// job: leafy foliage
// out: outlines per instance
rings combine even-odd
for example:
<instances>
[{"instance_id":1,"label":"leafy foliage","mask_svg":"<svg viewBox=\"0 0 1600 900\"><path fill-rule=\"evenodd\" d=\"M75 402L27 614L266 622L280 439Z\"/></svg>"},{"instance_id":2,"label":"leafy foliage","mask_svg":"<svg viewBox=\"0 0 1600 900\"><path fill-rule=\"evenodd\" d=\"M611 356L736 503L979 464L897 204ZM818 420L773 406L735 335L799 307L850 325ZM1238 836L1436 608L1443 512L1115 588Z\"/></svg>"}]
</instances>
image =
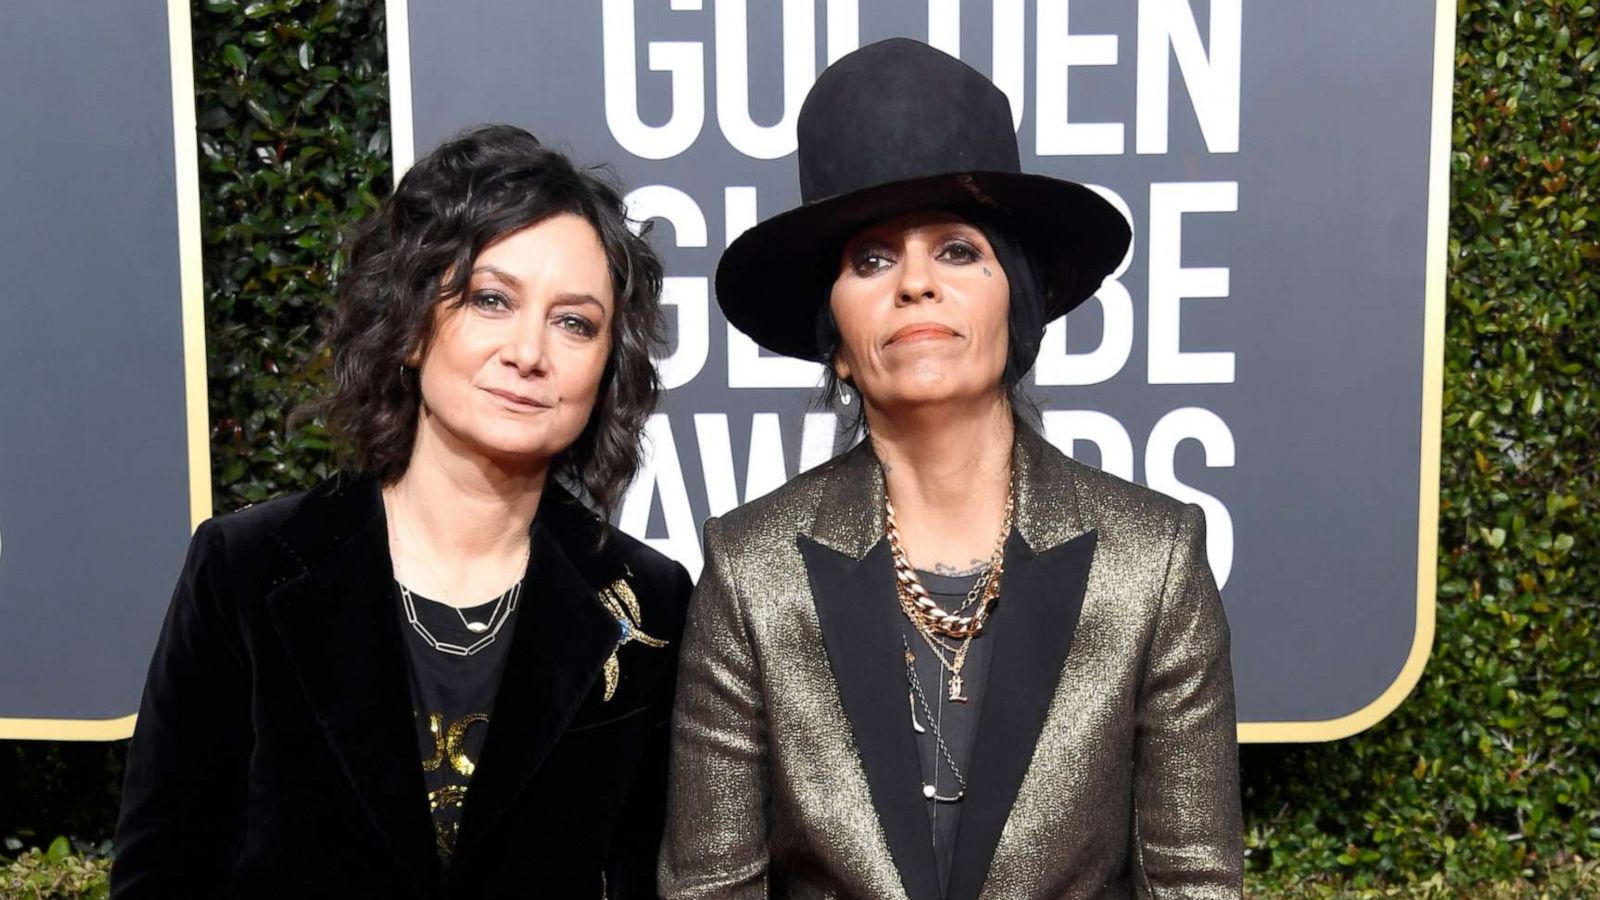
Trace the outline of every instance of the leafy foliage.
<instances>
[{"instance_id":1,"label":"leafy foliage","mask_svg":"<svg viewBox=\"0 0 1600 900\"><path fill-rule=\"evenodd\" d=\"M1458 9L1443 440L1437 640L1423 681L1396 713L1362 735L1323 746L1247 746L1243 751L1249 886L1253 895L1288 897L1443 897L1524 898L1600 896L1600 804L1592 782L1600 750L1600 592L1600 443L1600 299L1593 276L1600 270L1600 21L1595 0L1459 0ZM195 8L194 28L204 212L206 309L216 506L221 511L315 482L331 465L326 435L314 424L287 429L285 414L315 393L325 362L312 356L317 327L331 300L339 231L374 205L390 184L382 4L332 0L208 0ZM112 830L121 753L85 754L71 745L0 745L0 762L25 776L6 799L46 820L32 824L100 838ZM39 867L47 852L0 869L0 887L18 866ZM0 830L21 833L23 823L0 821Z\"/></svg>"},{"instance_id":2,"label":"leafy foliage","mask_svg":"<svg viewBox=\"0 0 1600 900\"><path fill-rule=\"evenodd\" d=\"M330 306L340 258L337 252L341 231L377 205L390 184L387 77L381 4L331 0L206 0L195 10L194 41L204 240L205 300L215 508L222 512L312 484L328 474L331 462L327 435L315 422L289 429L287 415L316 394L325 361L312 356L320 322Z\"/></svg>"},{"instance_id":3,"label":"leafy foliage","mask_svg":"<svg viewBox=\"0 0 1600 900\"><path fill-rule=\"evenodd\" d=\"M126 743L0 741L0 839L0 858L61 834L75 835L98 841L109 838L115 824L126 756ZM0 890L0 898L12 896Z\"/></svg>"},{"instance_id":4,"label":"leafy foliage","mask_svg":"<svg viewBox=\"0 0 1600 900\"><path fill-rule=\"evenodd\" d=\"M56 837L46 849L30 848L8 864L0 864L0 896L20 900L55 900L59 898L82 898L86 900L103 900L109 896L109 861L103 849L82 852L85 848L74 848L66 837Z\"/></svg>"}]
</instances>

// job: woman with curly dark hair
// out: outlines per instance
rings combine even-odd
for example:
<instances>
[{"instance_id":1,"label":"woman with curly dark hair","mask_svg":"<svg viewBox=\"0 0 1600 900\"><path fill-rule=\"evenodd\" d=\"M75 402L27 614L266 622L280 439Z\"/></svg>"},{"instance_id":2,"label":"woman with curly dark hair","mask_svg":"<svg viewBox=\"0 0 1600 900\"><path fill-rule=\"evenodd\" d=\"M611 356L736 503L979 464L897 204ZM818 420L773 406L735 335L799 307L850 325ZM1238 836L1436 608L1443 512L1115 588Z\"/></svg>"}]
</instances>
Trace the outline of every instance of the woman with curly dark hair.
<instances>
[{"instance_id":1,"label":"woman with curly dark hair","mask_svg":"<svg viewBox=\"0 0 1600 900\"><path fill-rule=\"evenodd\" d=\"M196 533L153 660L130 753L113 876L114 897L655 897L653 867L661 832L669 712L689 578L684 569L605 524L639 462L639 434L660 390L649 354L660 340L661 263L628 225L617 191L518 128L489 125L447 142L410 169L392 196L353 233L330 336L334 390L317 408L348 449L346 471L313 489L206 522Z\"/></svg>"}]
</instances>

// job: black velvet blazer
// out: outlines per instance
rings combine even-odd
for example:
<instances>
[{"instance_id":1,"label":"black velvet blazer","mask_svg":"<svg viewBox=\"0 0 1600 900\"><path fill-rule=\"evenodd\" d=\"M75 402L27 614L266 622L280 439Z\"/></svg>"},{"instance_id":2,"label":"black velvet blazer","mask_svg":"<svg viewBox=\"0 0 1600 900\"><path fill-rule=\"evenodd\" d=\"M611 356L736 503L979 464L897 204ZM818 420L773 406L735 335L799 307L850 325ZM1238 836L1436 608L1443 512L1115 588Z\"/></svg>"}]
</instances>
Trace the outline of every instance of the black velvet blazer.
<instances>
[{"instance_id":1,"label":"black velvet blazer","mask_svg":"<svg viewBox=\"0 0 1600 900\"><path fill-rule=\"evenodd\" d=\"M372 478L340 476L310 491L208 521L195 534L152 663L129 756L112 876L113 898L308 897L655 897L654 867L662 826L670 709L690 578L682 567L617 531L597 550L600 523L560 488L548 488L532 529L529 578L447 876L437 857L422 775L379 486ZM660 649L632 640L597 595L618 579L626 579L640 602L640 628L671 643ZM621 677L605 699L608 667Z\"/></svg>"}]
</instances>

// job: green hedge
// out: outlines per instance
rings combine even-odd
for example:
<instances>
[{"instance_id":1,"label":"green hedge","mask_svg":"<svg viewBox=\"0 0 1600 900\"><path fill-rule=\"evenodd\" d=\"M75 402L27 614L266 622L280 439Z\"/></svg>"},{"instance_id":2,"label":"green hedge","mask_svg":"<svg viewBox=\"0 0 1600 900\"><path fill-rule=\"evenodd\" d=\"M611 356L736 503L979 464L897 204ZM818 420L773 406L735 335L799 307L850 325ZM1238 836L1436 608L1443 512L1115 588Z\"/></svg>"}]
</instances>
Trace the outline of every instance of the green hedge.
<instances>
[{"instance_id":1,"label":"green hedge","mask_svg":"<svg viewBox=\"0 0 1600 900\"><path fill-rule=\"evenodd\" d=\"M1600 555L1600 472L1600 297L1589 276L1600 270L1600 48L1600 20L1593 0L1533 0L1523 3L1461 1L1458 6L1437 631L1434 653L1418 689L1395 714L1360 736L1321 746L1246 746L1242 752L1251 893L1276 896L1453 896L1512 897L1600 896L1593 860L1600 855L1600 805L1592 782L1600 750ZM324 361L309 358L319 319L328 307L338 230L370 208L389 186L382 4L227 1L196 7L194 28L205 221L205 273L216 506L221 511L317 481L330 465L326 437L316 426L285 432L284 414L314 393ZM0 744L0 771L9 765L26 783L66 780L91 799L72 806L38 783L8 799L39 816L34 822L0 820L0 834L57 829L99 841L111 830L118 750Z\"/></svg>"},{"instance_id":2,"label":"green hedge","mask_svg":"<svg viewBox=\"0 0 1600 900\"><path fill-rule=\"evenodd\" d=\"M387 73L381 4L306 0L207 0L195 10L194 41L204 240L205 307L215 509L222 512L315 483L328 474L331 460L326 436L318 425L286 430L287 415L315 395L324 360L311 358L338 271L339 233L374 207L390 187Z\"/></svg>"}]
</instances>

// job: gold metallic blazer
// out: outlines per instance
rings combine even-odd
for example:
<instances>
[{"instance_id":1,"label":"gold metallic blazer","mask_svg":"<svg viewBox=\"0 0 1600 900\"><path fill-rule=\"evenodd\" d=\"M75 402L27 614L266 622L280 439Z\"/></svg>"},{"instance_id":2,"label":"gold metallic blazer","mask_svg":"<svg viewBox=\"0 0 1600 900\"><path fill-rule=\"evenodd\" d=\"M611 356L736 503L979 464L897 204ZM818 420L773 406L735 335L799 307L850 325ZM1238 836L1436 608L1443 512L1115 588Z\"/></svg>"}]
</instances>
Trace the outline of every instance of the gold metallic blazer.
<instances>
[{"instance_id":1,"label":"gold metallic blazer","mask_svg":"<svg viewBox=\"0 0 1600 900\"><path fill-rule=\"evenodd\" d=\"M1016 529L1005 546L1005 592L985 631L993 659L971 761L948 891L940 891L905 696L903 650L895 623L871 606L895 604L893 566L883 532L884 479L868 442L705 527L705 569L691 601L676 701L668 821L658 876L665 898L870 898L1024 900L1028 898L1228 898L1241 896L1242 833L1228 627L1205 553L1202 511L1070 460L1021 424L1012 453L1017 483Z\"/></svg>"}]
</instances>

